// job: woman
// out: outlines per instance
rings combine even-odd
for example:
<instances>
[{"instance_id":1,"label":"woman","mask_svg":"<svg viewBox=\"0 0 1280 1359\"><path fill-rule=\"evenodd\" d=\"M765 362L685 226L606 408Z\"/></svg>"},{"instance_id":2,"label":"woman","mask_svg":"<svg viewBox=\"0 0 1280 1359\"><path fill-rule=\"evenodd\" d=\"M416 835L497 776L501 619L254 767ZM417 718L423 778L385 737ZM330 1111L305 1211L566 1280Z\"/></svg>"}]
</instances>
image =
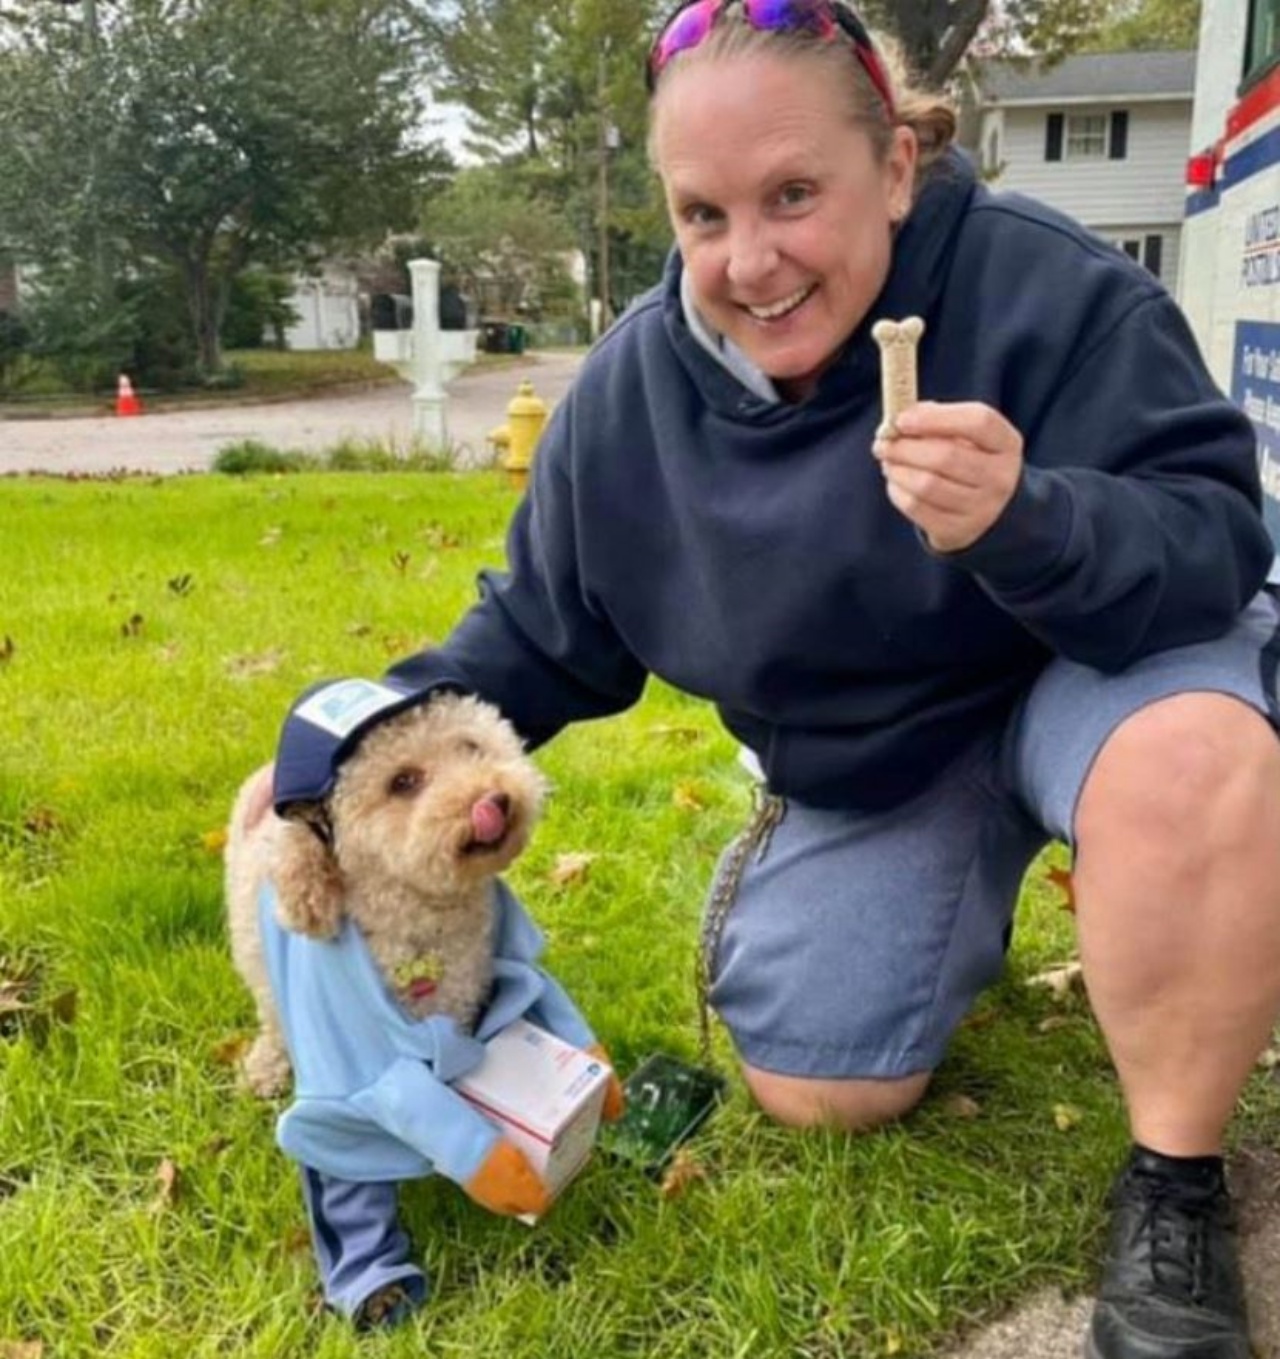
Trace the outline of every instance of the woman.
<instances>
[{"instance_id":1,"label":"woman","mask_svg":"<svg viewBox=\"0 0 1280 1359\"><path fill-rule=\"evenodd\" d=\"M782 1122L862 1128L902 1115L920 1099L958 1021L998 970L1022 873L1051 835L1073 845L1081 948L1090 994L1128 1101L1135 1146L1113 1193L1114 1230L1088 1351L1099 1359L1244 1358L1248 1344L1221 1160L1223 1127L1280 1006L1280 744L1276 739L1277 600L1261 590L1270 565L1250 426L1209 380L1181 316L1155 280L1068 220L1032 202L990 194L952 149L950 111L893 81L856 14L830 0L693 0L667 23L650 53L651 147L677 240L663 280L601 340L542 437L532 490L512 521L508 573L484 575L481 599L439 651L405 660L392 673L424 690L451 683L493 699L531 742L635 702L649 672L709 700L763 769L766 812L720 869L705 939L711 1001L730 1030L754 1098ZM921 316L920 401L883 436L875 321Z\"/></svg>"}]
</instances>

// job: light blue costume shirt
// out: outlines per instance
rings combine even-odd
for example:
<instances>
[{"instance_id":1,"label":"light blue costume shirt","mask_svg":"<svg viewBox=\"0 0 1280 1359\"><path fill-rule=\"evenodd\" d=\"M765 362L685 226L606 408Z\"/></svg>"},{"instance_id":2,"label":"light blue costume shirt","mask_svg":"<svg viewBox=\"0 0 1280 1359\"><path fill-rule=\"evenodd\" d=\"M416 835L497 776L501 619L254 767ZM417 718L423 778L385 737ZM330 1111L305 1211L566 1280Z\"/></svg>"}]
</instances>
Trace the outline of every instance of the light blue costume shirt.
<instances>
[{"instance_id":1,"label":"light blue costume shirt","mask_svg":"<svg viewBox=\"0 0 1280 1359\"><path fill-rule=\"evenodd\" d=\"M493 994L473 1037L462 1033L454 1021L440 1015L417 1021L391 995L359 931L347 920L336 938L320 941L285 929L277 922L275 889L265 885L258 899L265 958L295 1077L295 1102L278 1121L277 1142L290 1157L325 1174L349 1181L397 1181L437 1172L463 1185L474 1176L501 1136L497 1128L449 1085L481 1062L484 1041L521 1016L580 1048L595 1043L592 1031L563 988L537 964L544 938L512 892L500 880L495 883L495 970Z\"/></svg>"}]
</instances>

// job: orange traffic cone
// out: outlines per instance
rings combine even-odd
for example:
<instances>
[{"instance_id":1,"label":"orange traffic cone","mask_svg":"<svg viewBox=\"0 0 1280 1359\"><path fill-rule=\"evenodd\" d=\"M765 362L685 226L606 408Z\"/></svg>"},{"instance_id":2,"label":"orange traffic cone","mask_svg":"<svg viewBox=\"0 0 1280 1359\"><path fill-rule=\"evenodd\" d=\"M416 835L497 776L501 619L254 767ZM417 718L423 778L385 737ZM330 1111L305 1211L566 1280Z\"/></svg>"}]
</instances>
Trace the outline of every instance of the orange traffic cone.
<instances>
[{"instance_id":1,"label":"orange traffic cone","mask_svg":"<svg viewBox=\"0 0 1280 1359\"><path fill-rule=\"evenodd\" d=\"M141 404L128 376L120 373L118 380L118 385L115 412L117 416L132 416L141 414L142 410Z\"/></svg>"}]
</instances>

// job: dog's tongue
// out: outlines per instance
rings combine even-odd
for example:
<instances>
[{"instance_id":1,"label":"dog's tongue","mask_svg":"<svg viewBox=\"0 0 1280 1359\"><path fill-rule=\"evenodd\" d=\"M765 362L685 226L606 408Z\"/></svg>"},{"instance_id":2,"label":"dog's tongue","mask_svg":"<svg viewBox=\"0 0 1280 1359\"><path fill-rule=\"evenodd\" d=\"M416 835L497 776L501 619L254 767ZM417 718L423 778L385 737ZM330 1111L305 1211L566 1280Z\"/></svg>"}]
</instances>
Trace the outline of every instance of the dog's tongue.
<instances>
[{"instance_id":1,"label":"dog's tongue","mask_svg":"<svg viewBox=\"0 0 1280 1359\"><path fill-rule=\"evenodd\" d=\"M507 817L501 805L495 797L484 797L473 804L471 811L471 824L474 840L481 844L493 844L502 838L507 828Z\"/></svg>"}]
</instances>

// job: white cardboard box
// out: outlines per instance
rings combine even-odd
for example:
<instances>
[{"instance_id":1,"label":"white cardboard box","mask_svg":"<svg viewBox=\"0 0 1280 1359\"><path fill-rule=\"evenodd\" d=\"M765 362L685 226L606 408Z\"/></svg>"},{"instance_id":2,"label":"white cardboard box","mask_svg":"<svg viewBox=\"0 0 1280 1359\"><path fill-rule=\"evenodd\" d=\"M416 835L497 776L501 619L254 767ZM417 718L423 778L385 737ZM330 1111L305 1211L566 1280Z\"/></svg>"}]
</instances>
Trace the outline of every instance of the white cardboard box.
<instances>
[{"instance_id":1,"label":"white cardboard box","mask_svg":"<svg viewBox=\"0 0 1280 1359\"><path fill-rule=\"evenodd\" d=\"M523 1152L555 1197L588 1159L596 1138L610 1070L606 1063L525 1020L519 1018L486 1042L486 1054L480 1065L454 1082L454 1089L499 1126L505 1137Z\"/></svg>"}]
</instances>

